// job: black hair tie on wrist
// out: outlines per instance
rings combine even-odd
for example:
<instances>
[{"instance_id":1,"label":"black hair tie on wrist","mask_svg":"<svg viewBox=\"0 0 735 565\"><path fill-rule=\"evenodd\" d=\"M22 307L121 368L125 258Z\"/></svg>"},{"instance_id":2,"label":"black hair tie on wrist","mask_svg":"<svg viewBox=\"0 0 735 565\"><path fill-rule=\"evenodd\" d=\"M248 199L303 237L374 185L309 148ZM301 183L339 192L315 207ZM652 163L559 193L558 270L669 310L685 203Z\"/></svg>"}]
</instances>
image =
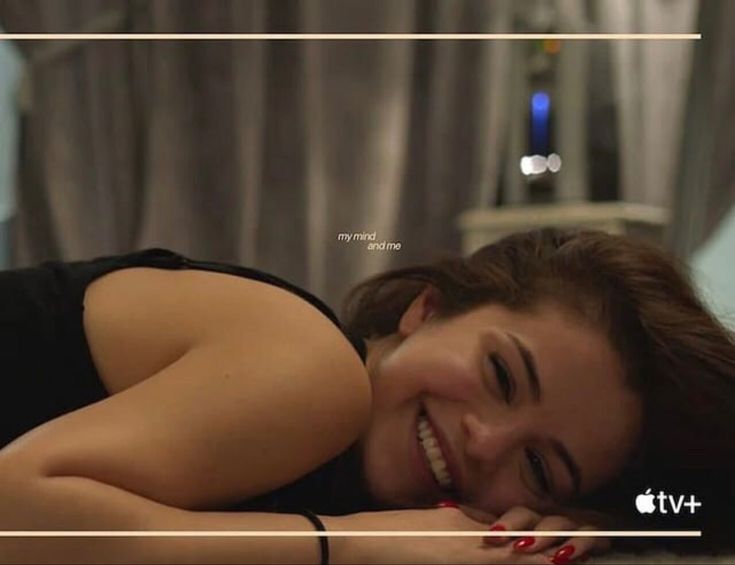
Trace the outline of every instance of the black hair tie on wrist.
<instances>
[{"instance_id":1,"label":"black hair tie on wrist","mask_svg":"<svg viewBox=\"0 0 735 565\"><path fill-rule=\"evenodd\" d=\"M328 536L318 536L320 547L321 558L320 563L322 565L329 565L329 551ZM310 511L306 510L299 513L312 523L317 531L326 532L326 529L324 525L317 515Z\"/></svg>"}]
</instances>

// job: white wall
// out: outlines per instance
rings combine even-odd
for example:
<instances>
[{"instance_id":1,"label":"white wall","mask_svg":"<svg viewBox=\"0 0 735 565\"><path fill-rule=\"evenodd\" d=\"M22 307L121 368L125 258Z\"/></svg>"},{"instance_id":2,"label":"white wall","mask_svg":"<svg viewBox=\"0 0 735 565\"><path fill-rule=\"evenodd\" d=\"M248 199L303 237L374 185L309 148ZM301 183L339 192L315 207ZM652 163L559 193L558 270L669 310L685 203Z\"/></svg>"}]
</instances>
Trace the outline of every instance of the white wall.
<instances>
[{"instance_id":1,"label":"white wall","mask_svg":"<svg viewBox=\"0 0 735 565\"><path fill-rule=\"evenodd\" d=\"M0 41L0 268L7 268L9 259L8 221L15 212L15 184L17 167L18 137L17 92L21 71L21 59L15 47L7 41Z\"/></svg>"},{"instance_id":2,"label":"white wall","mask_svg":"<svg viewBox=\"0 0 735 565\"><path fill-rule=\"evenodd\" d=\"M692 264L695 279L700 287L702 294L709 303L716 314L720 316L724 323L735 330L735 208L734 206L713 235L694 255L692 259Z\"/></svg>"}]
</instances>

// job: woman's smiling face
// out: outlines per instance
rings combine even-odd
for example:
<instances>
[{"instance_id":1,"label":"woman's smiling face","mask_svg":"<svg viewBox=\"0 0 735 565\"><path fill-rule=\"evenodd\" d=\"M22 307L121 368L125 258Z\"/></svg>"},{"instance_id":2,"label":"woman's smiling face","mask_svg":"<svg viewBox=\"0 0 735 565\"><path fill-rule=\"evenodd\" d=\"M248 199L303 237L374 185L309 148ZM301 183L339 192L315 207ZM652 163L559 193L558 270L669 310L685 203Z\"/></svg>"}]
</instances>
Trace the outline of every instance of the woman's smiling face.
<instances>
[{"instance_id":1,"label":"woman's smiling face","mask_svg":"<svg viewBox=\"0 0 735 565\"><path fill-rule=\"evenodd\" d=\"M639 398L626 386L621 361L603 334L558 306L546 302L530 311L518 312L499 305L485 305L449 319L434 317L434 293L427 290L417 297L403 315L396 334L368 342L368 369L373 385L373 410L370 424L361 441L367 485L375 499L390 507L413 507L431 505L449 496L436 485L449 479L459 501L498 514L517 504L545 510L577 493L585 493L614 477L634 447L642 418Z\"/></svg>"}]
</instances>

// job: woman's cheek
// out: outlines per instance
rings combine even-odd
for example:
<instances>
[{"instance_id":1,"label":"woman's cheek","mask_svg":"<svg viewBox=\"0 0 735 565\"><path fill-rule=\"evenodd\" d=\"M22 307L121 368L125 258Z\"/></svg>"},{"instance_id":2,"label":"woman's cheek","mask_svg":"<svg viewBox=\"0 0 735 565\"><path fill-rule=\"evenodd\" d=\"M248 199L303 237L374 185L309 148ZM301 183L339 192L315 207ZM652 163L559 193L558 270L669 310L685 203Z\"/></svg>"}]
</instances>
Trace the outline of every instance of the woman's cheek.
<instances>
[{"instance_id":1,"label":"woman's cheek","mask_svg":"<svg viewBox=\"0 0 735 565\"><path fill-rule=\"evenodd\" d=\"M413 345L406 343L392 351L382 360L380 376L383 385L399 386L405 393L424 394L443 398L454 401L474 399L485 390L480 366L471 356L446 343L440 341L436 343L429 342Z\"/></svg>"},{"instance_id":2,"label":"woman's cheek","mask_svg":"<svg viewBox=\"0 0 735 565\"><path fill-rule=\"evenodd\" d=\"M468 356L464 357L452 353L448 353L435 362L433 366L427 368L423 378L425 387L428 393L444 398L456 401L474 402L488 392L484 381L486 377L478 363Z\"/></svg>"},{"instance_id":3,"label":"woman's cheek","mask_svg":"<svg viewBox=\"0 0 735 565\"><path fill-rule=\"evenodd\" d=\"M496 477L488 479L486 484L477 495L476 504L479 508L491 513L500 514L515 506L530 506L532 502L519 486L518 482L513 480L503 472Z\"/></svg>"}]
</instances>

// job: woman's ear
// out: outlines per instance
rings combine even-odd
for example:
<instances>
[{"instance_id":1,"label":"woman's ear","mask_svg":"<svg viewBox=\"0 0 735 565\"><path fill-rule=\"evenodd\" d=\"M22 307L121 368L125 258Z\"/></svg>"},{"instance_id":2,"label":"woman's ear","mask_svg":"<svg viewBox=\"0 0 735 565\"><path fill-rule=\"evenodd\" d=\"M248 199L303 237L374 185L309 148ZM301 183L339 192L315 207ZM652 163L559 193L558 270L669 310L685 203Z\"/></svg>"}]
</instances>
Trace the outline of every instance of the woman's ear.
<instances>
[{"instance_id":1,"label":"woman's ear","mask_svg":"<svg viewBox=\"0 0 735 565\"><path fill-rule=\"evenodd\" d=\"M438 309L440 302L440 293L438 289L432 285L428 285L411 303L402 316L398 326L398 332L401 336L406 337L411 334L419 328L427 321L437 314Z\"/></svg>"}]
</instances>

